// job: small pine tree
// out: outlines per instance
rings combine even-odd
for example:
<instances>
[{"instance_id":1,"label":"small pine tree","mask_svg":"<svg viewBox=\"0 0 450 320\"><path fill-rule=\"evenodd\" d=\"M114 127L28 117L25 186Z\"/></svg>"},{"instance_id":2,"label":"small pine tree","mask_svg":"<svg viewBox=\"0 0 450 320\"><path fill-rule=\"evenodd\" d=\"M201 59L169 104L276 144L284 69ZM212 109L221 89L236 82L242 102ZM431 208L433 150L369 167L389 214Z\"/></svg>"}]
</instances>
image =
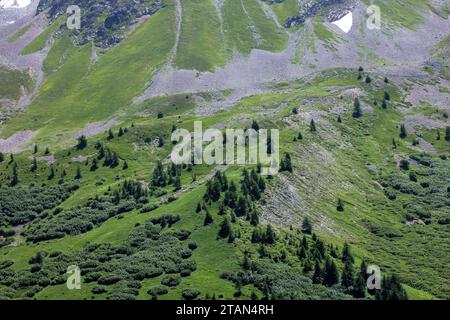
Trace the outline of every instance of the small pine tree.
<instances>
[{"instance_id":1,"label":"small pine tree","mask_svg":"<svg viewBox=\"0 0 450 320\"><path fill-rule=\"evenodd\" d=\"M298 108L296 107L294 107L292 111L293 114L298 114Z\"/></svg>"},{"instance_id":2,"label":"small pine tree","mask_svg":"<svg viewBox=\"0 0 450 320\"><path fill-rule=\"evenodd\" d=\"M325 268L323 284L330 287L338 283L339 283L339 276L336 264L335 264L334 260L331 259L327 259L325 264Z\"/></svg>"},{"instance_id":3,"label":"small pine tree","mask_svg":"<svg viewBox=\"0 0 450 320\"><path fill-rule=\"evenodd\" d=\"M211 224L213 221L212 215L208 212L210 211L206 211L204 222L204 224L205 226Z\"/></svg>"},{"instance_id":4,"label":"small pine tree","mask_svg":"<svg viewBox=\"0 0 450 320\"><path fill-rule=\"evenodd\" d=\"M384 81L387 85L389 83L389 79L386 77L385 76Z\"/></svg>"},{"instance_id":5,"label":"small pine tree","mask_svg":"<svg viewBox=\"0 0 450 320\"><path fill-rule=\"evenodd\" d=\"M181 181L180 176L176 176L175 180L174 181L174 191L177 191L181 189Z\"/></svg>"},{"instance_id":6,"label":"small pine tree","mask_svg":"<svg viewBox=\"0 0 450 320\"><path fill-rule=\"evenodd\" d=\"M77 167L75 178L76 179L78 180L82 178L81 170L80 167Z\"/></svg>"},{"instance_id":7,"label":"small pine tree","mask_svg":"<svg viewBox=\"0 0 450 320\"><path fill-rule=\"evenodd\" d=\"M309 219L308 217L305 217L302 224L302 231L307 234L311 234L312 232L312 224Z\"/></svg>"},{"instance_id":8,"label":"small pine tree","mask_svg":"<svg viewBox=\"0 0 450 320\"><path fill-rule=\"evenodd\" d=\"M264 241L269 244L271 244L275 243L275 239L276 237L275 232L270 224L266 226L265 237Z\"/></svg>"},{"instance_id":9,"label":"small pine tree","mask_svg":"<svg viewBox=\"0 0 450 320\"><path fill-rule=\"evenodd\" d=\"M122 127L120 127L118 132L118 136L120 137L124 135L124 131L123 131Z\"/></svg>"},{"instance_id":10,"label":"small pine tree","mask_svg":"<svg viewBox=\"0 0 450 320\"><path fill-rule=\"evenodd\" d=\"M315 119L311 119L310 124L310 132L316 132L316 126L314 120Z\"/></svg>"},{"instance_id":11,"label":"small pine tree","mask_svg":"<svg viewBox=\"0 0 450 320\"><path fill-rule=\"evenodd\" d=\"M12 178L10 182L10 185L13 186L17 185L19 182L20 181L18 175L17 165L15 162L12 168Z\"/></svg>"},{"instance_id":12,"label":"small pine tree","mask_svg":"<svg viewBox=\"0 0 450 320\"><path fill-rule=\"evenodd\" d=\"M355 277L353 265L350 261L347 260L344 265L344 267L342 271L342 277L341 283L343 287L348 288L353 287L354 285L354 279Z\"/></svg>"},{"instance_id":13,"label":"small pine tree","mask_svg":"<svg viewBox=\"0 0 450 320\"><path fill-rule=\"evenodd\" d=\"M338 123L342 123L342 120L340 115L338 115L337 121Z\"/></svg>"},{"instance_id":14,"label":"small pine tree","mask_svg":"<svg viewBox=\"0 0 450 320\"><path fill-rule=\"evenodd\" d=\"M34 156L31 168L31 172L35 172L37 170L38 166L36 158Z\"/></svg>"},{"instance_id":15,"label":"small pine tree","mask_svg":"<svg viewBox=\"0 0 450 320\"><path fill-rule=\"evenodd\" d=\"M407 137L407 133L406 128L404 124L401 124L400 129L400 133L399 135L401 139L405 139Z\"/></svg>"},{"instance_id":16,"label":"small pine tree","mask_svg":"<svg viewBox=\"0 0 450 320\"><path fill-rule=\"evenodd\" d=\"M299 132L297 136L297 140L302 140L303 138L303 136L301 132Z\"/></svg>"},{"instance_id":17,"label":"small pine tree","mask_svg":"<svg viewBox=\"0 0 450 320\"><path fill-rule=\"evenodd\" d=\"M109 129L108 132L107 140L112 140L114 137L114 135L111 129Z\"/></svg>"},{"instance_id":18,"label":"small pine tree","mask_svg":"<svg viewBox=\"0 0 450 320\"><path fill-rule=\"evenodd\" d=\"M344 202L340 199L338 199L337 210L337 211L342 212L344 211Z\"/></svg>"},{"instance_id":19,"label":"small pine tree","mask_svg":"<svg viewBox=\"0 0 450 320\"><path fill-rule=\"evenodd\" d=\"M48 177L48 180L52 180L55 176L55 171L53 167L53 165L50 169L50 173Z\"/></svg>"},{"instance_id":20,"label":"small pine tree","mask_svg":"<svg viewBox=\"0 0 450 320\"><path fill-rule=\"evenodd\" d=\"M358 70L359 72L363 72L364 70L364 69L361 65Z\"/></svg>"},{"instance_id":21,"label":"small pine tree","mask_svg":"<svg viewBox=\"0 0 450 320\"><path fill-rule=\"evenodd\" d=\"M46 155L50 154L50 151L48 147L46 147L44 154Z\"/></svg>"},{"instance_id":22,"label":"small pine tree","mask_svg":"<svg viewBox=\"0 0 450 320\"><path fill-rule=\"evenodd\" d=\"M441 140L441 134L439 129L437 129L436 140L439 140L437 141Z\"/></svg>"},{"instance_id":23,"label":"small pine tree","mask_svg":"<svg viewBox=\"0 0 450 320\"><path fill-rule=\"evenodd\" d=\"M354 108L352 116L355 118L357 118L361 117L362 113L360 102L358 98L356 97L354 100Z\"/></svg>"},{"instance_id":24,"label":"small pine tree","mask_svg":"<svg viewBox=\"0 0 450 320\"><path fill-rule=\"evenodd\" d=\"M365 79L365 83L368 84L370 84L372 81L371 77L368 75L367 75Z\"/></svg>"},{"instance_id":25,"label":"small pine tree","mask_svg":"<svg viewBox=\"0 0 450 320\"><path fill-rule=\"evenodd\" d=\"M397 144L395 138L393 138L392 141L392 145L395 150L397 148Z\"/></svg>"},{"instance_id":26,"label":"small pine tree","mask_svg":"<svg viewBox=\"0 0 450 320\"><path fill-rule=\"evenodd\" d=\"M202 208L201 204L199 201L196 208L196 213L197 213L201 212Z\"/></svg>"},{"instance_id":27,"label":"small pine tree","mask_svg":"<svg viewBox=\"0 0 450 320\"><path fill-rule=\"evenodd\" d=\"M323 271L318 261L316 261L314 269L314 273L312 278L312 282L315 284L319 284L323 282L323 275L324 277Z\"/></svg>"},{"instance_id":28,"label":"small pine tree","mask_svg":"<svg viewBox=\"0 0 450 320\"><path fill-rule=\"evenodd\" d=\"M76 148L79 150L80 150L84 149L87 145L87 138L83 135L82 135L77 139L78 141Z\"/></svg>"},{"instance_id":29,"label":"small pine tree","mask_svg":"<svg viewBox=\"0 0 450 320\"><path fill-rule=\"evenodd\" d=\"M33 154L37 154L38 150L38 146L36 143L34 146Z\"/></svg>"},{"instance_id":30,"label":"small pine tree","mask_svg":"<svg viewBox=\"0 0 450 320\"><path fill-rule=\"evenodd\" d=\"M229 220L226 216L220 225L219 235L221 238L225 238L228 237L231 229L230 221Z\"/></svg>"},{"instance_id":31,"label":"small pine tree","mask_svg":"<svg viewBox=\"0 0 450 320\"><path fill-rule=\"evenodd\" d=\"M387 109L387 105L388 107L387 103L387 102L388 101L384 100L382 102L382 107L383 109Z\"/></svg>"},{"instance_id":32,"label":"small pine tree","mask_svg":"<svg viewBox=\"0 0 450 320\"><path fill-rule=\"evenodd\" d=\"M403 170L408 171L410 167L410 165L408 161L404 159L403 158L400 162L399 167Z\"/></svg>"},{"instance_id":33,"label":"small pine tree","mask_svg":"<svg viewBox=\"0 0 450 320\"><path fill-rule=\"evenodd\" d=\"M96 171L98 168L98 161L95 157L92 162L92 164L90 168L90 171Z\"/></svg>"},{"instance_id":34,"label":"small pine tree","mask_svg":"<svg viewBox=\"0 0 450 320\"><path fill-rule=\"evenodd\" d=\"M256 120L253 120L251 127L253 129L256 131L259 131L259 125Z\"/></svg>"},{"instance_id":35,"label":"small pine tree","mask_svg":"<svg viewBox=\"0 0 450 320\"><path fill-rule=\"evenodd\" d=\"M389 93L386 91L384 93L384 100L389 101L390 101L391 98Z\"/></svg>"},{"instance_id":36,"label":"small pine tree","mask_svg":"<svg viewBox=\"0 0 450 320\"><path fill-rule=\"evenodd\" d=\"M343 248L342 255L342 262L344 262L344 263L348 261L352 263L354 263L354 259L351 253L349 245L346 243L345 243Z\"/></svg>"},{"instance_id":37,"label":"small pine tree","mask_svg":"<svg viewBox=\"0 0 450 320\"><path fill-rule=\"evenodd\" d=\"M4 155L1 151L0 153L0 162L1 164L4 160Z\"/></svg>"},{"instance_id":38,"label":"small pine tree","mask_svg":"<svg viewBox=\"0 0 450 320\"><path fill-rule=\"evenodd\" d=\"M158 112L157 117L159 119L163 118L164 114L162 112Z\"/></svg>"},{"instance_id":39,"label":"small pine tree","mask_svg":"<svg viewBox=\"0 0 450 320\"><path fill-rule=\"evenodd\" d=\"M446 141L450 141L450 126L447 126L446 129L445 139Z\"/></svg>"},{"instance_id":40,"label":"small pine tree","mask_svg":"<svg viewBox=\"0 0 450 320\"><path fill-rule=\"evenodd\" d=\"M127 170L129 167L127 161L124 161L122 169L125 170Z\"/></svg>"}]
</instances>

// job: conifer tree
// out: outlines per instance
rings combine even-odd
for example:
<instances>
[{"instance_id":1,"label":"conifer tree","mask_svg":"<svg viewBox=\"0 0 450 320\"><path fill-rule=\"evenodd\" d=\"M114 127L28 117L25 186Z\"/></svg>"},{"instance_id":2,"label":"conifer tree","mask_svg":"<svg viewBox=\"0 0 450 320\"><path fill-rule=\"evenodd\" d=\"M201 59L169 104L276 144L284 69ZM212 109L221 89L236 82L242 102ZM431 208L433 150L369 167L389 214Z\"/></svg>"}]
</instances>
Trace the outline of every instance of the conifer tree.
<instances>
[{"instance_id":1,"label":"conifer tree","mask_svg":"<svg viewBox=\"0 0 450 320\"><path fill-rule=\"evenodd\" d=\"M355 286L354 285L354 281L355 276L354 271L353 264L351 261L347 260L344 264L344 267L342 271L342 278L341 283L343 287L348 288Z\"/></svg>"},{"instance_id":2,"label":"conifer tree","mask_svg":"<svg viewBox=\"0 0 450 320\"><path fill-rule=\"evenodd\" d=\"M314 273L312 278L312 282L315 284L319 284L323 282L323 275L324 277L323 271L321 267L319 262L317 261L316 261L314 269Z\"/></svg>"},{"instance_id":3,"label":"conifer tree","mask_svg":"<svg viewBox=\"0 0 450 320\"><path fill-rule=\"evenodd\" d=\"M53 167L54 166L51 166L50 171L50 173L48 177L48 180L52 180L55 176L55 171Z\"/></svg>"},{"instance_id":4,"label":"conifer tree","mask_svg":"<svg viewBox=\"0 0 450 320\"><path fill-rule=\"evenodd\" d=\"M337 268L335 262L331 259L327 259L325 265L324 280L323 282L325 285L330 287L338 283L339 283L339 276Z\"/></svg>"},{"instance_id":5,"label":"conifer tree","mask_svg":"<svg viewBox=\"0 0 450 320\"><path fill-rule=\"evenodd\" d=\"M4 155L1 151L0 153L0 162L1 164L4 160Z\"/></svg>"},{"instance_id":6,"label":"conifer tree","mask_svg":"<svg viewBox=\"0 0 450 320\"><path fill-rule=\"evenodd\" d=\"M114 137L114 135L111 129L109 129L108 132L107 140L112 140Z\"/></svg>"},{"instance_id":7,"label":"conifer tree","mask_svg":"<svg viewBox=\"0 0 450 320\"><path fill-rule=\"evenodd\" d=\"M77 167L76 172L75 179L76 179L78 180L82 178L81 170L80 167Z\"/></svg>"},{"instance_id":8,"label":"conifer tree","mask_svg":"<svg viewBox=\"0 0 450 320\"><path fill-rule=\"evenodd\" d=\"M120 137L124 135L124 131L123 131L122 127L120 127L118 132L118 136Z\"/></svg>"},{"instance_id":9,"label":"conifer tree","mask_svg":"<svg viewBox=\"0 0 450 320\"><path fill-rule=\"evenodd\" d=\"M95 157L92 162L92 164L90 168L90 171L96 171L98 168L98 161Z\"/></svg>"},{"instance_id":10,"label":"conifer tree","mask_svg":"<svg viewBox=\"0 0 450 320\"><path fill-rule=\"evenodd\" d=\"M80 150L84 149L87 145L87 140L85 136L83 135L82 135L77 139L78 141L76 148L79 150Z\"/></svg>"},{"instance_id":11,"label":"conifer tree","mask_svg":"<svg viewBox=\"0 0 450 320\"><path fill-rule=\"evenodd\" d=\"M316 126L314 120L315 119L311 119L310 124L310 132L316 132Z\"/></svg>"},{"instance_id":12,"label":"conifer tree","mask_svg":"<svg viewBox=\"0 0 450 320\"><path fill-rule=\"evenodd\" d=\"M346 243L345 243L343 248L342 255L342 262L346 263L344 262L351 261L349 262L354 263L354 259L351 253L349 245Z\"/></svg>"},{"instance_id":13,"label":"conifer tree","mask_svg":"<svg viewBox=\"0 0 450 320\"><path fill-rule=\"evenodd\" d=\"M225 238L228 237L231 229L231 226L228 217L225 217L221 224L220 225L219 235L221 238Z\"/></svg>"},{"instance_id":14,"label":"conifer tree","mask_svg":"<svg viewBox=\"0 0 450 320\"><path fill-rule=\"evenodd\" d=\"M406 128L404 124L401 124L400 129L400 135L399 135L401 139L405 139L407 137L407 133Z\"/></svg>"},{"instance_id":15,"label":"conifer tree","mask_svg":"<svg viewBox=\"0 0 450 320\"><path fill-rule=\"evenodd\" d=\"M342 212L344 211L344 202L340 199L338 199L337 210L337 211Z\"/></svg>"},{"instance_id":16,"label":"conifer tree","mask_svg":"<svg viewBox=\"0 0 450 320\"><path fill-rule=\"evenodd\" d=\"M206 211L204 222L204 224L205 226L211 224L213 221L212 215L208 212L210 211Z\"/></svg>"},{"instance_id":17,"label":"conifer tree","mask_svg":"<svg viewBox=\"0 0 450 320\"><path fill-rule=\"evenodd\" d=\"M12 177L10 183L11 186L14 186L18 184L20 180L19 179L18 174L17 165L15 162L14 165L12 167Z\"/></svg>"},{"instance_id":18,"label":"conifer tree","mask_svg":"<svg viewBox=\"0 0 450 320\"><path fill-rule=\"evenodd\" d=\"M446 141L450 141L450 126L447 126L446 129L445 139Z\"/></svg>"},{"instance_id":19,"label":"conifer tree","mask_svg":"<svg viewBox=\"0 0 450 320\"><path fill-rule=\"evenodd\" d=\"M354 107L352 115L354 118L358 118L361 117L362 113L361 106L359 99L357 97L354 99L354 103L353 107Z\"/></svg>"},{"instance_id":20,"label":"conifer tree","mask_svg":"<svg viewBox=\"0 0 450 320\"><path fill-rule=\"evenodd\" d=\"M31 171L34 172L36 171L38 167L36 158L34 156L31 168Z\"/></svg>"},{"instance_id":21,"label":"conifer tree","mask_svg":"<svg viewBox=\"0 0 450 320\"><path fill-rule=\"evenodd\" d=\"M338 115L337 121L338 123L342 123L342 120L340 115Z\"/></svg>"},{"instance_id":22,"label":"conifer tree","mask_svg":"<svg viewBox=\"0 0 450 320\"><path fill-rule=\"evenodd\" d=\"M312 232L312 224L309 219L308 217L305 217L302 224L302 231L307 234L311 234Z\"/></svg>"}]
</instances>

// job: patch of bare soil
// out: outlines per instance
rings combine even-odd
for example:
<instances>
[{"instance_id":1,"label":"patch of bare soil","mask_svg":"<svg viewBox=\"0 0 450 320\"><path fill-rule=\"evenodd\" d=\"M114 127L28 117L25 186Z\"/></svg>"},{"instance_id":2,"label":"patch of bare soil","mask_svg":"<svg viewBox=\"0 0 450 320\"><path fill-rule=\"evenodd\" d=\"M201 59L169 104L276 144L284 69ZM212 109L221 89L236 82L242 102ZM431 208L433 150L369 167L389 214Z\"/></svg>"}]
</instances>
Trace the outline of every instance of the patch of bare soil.
<instances>
[{"instance_id":1,"label":"patch of bare soil","mask_svg":"<svg viewBox=\"0 0 450 320\"><path fill-rule=\"evenodd\" d=\"M36 132L29 130L25 130L27 131L22 131L18 132L6 139L0 139L0 152L5 153L9 153L13 154L18 153L24 150L26 146L30 143L32 139L36 134Z\"/></svg>"}]
</instances>

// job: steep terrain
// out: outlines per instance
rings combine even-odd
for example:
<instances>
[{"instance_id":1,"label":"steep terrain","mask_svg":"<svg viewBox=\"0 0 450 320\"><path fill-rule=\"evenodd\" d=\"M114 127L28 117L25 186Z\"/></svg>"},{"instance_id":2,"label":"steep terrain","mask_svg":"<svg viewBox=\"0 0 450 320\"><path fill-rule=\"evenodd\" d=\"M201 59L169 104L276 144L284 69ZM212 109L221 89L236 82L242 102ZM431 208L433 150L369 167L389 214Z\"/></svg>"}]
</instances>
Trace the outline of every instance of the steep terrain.
<instances>
[{"instance_id":1,"label":"steep terrain","mask_svg":"<svg viewBox=\"0 0 450 320\"><path fill-rule=\"evenodd\" d=\"M0 8L0 298L74 299L255 298L296 299L403 298L403 288L411 299L449 298L450 136L449 1L389 0L206 0L72 1L82 9L81 30L67 30L65 1L32 1L23 8ZM260 177L255 167L194 165L173 167L168 158L172 149L171 132L177 127L192 131L194 121L203 120L203 128L247 128L251 126L280 130L280 156L292 165L273 177ZM368 293L364 287L366 275L358 270L363 263L379 265L385 278L382 292ZM83 282L80 290L67 290L65 273L69 264L81 267ZM381 29L367 28L367 8L372 3L381 9ZM347 34L333 23L352 12L353 26Z\"/></svg>"}]
</instances>

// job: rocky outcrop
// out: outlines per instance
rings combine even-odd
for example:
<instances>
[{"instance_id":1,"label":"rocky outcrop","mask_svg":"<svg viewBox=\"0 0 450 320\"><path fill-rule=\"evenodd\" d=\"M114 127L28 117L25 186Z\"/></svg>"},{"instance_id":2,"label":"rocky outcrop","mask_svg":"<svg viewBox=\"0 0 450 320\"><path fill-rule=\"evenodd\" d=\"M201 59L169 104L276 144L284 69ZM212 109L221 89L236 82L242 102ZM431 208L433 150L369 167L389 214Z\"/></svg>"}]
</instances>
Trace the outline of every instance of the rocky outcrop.
<instances>
[{"instance_id":1,"label":"rocky outcrop","mask_svg":"<svg viewBox=\"0 0 450 320\"><path fill-rule=\"evenodd\" d=\"M73 31L76 37L75 44L82 45L93 40L97 46L105 48L110 47L120 42L124 38L123 33L124 28L134 23L138 18L155 14L164 5L162 0L155 0L149 4L149 1L142 0L128 1L124 0L112 1L86 0L75 0L70 2L70 5L76 5L80 7L82 11L81 20L81 29ZM37 14L46 11L48 16L51 21L66 13L67 8L69 4L64 0L41 0L37 9ZM108 13L106 17L104 13Z\"/></svg>"},{"instance_id":2,"label":"rocky outcrop","mask_svg":"<svg viewBox=\"0 0 450 320\"><path fill-rule=\"evenodd\" d=\"M331 22L336 21L340 19L344 16L356 6L357 0L313 0L304 4L301 9L298 15L289 17L285 23L285 27L288 28L298 25L302 24L309 18L318 15L325 16Z\"/></svg>"}]
</instances>

